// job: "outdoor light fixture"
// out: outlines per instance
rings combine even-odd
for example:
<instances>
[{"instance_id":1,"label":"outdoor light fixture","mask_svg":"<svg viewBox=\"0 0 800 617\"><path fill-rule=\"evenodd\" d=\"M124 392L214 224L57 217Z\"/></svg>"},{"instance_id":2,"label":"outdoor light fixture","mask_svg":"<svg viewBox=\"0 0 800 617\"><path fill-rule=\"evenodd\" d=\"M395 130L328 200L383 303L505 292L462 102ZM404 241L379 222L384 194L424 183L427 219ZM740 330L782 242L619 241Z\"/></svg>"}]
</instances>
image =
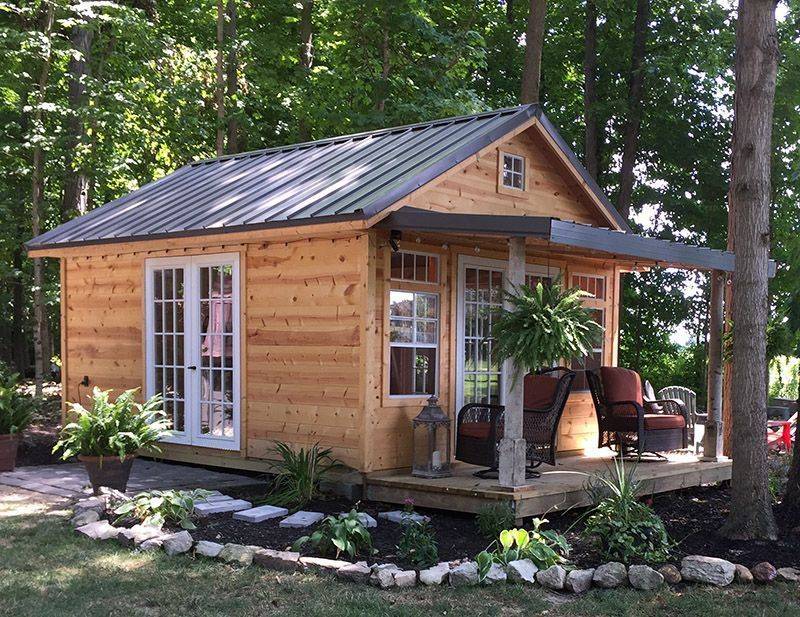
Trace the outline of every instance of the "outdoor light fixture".
<instances>
[{"instance_id":1,"label":"outdoor light fixture","mask_svg":"<svg viewBox=\"0 0 800 617\"><path fill-rule=\"evenodd\" d=\"M438 404L437 396L431 396L428 400L427 404L412 422L413 432L413 457L412 476L431 478L447 477L452 475L450 462L451 454L451 420Z\"/></svg>"},{"instance_id":2,"label":"outdoor light fixture","mask_svg":"<svg viewBox=\"0 0 800 617\"><path fill-rule=\"evenodd\" d=\"M402 232L398 230L391 230L390 234L389 243L391 247L393 252L398 252L400 249L398 242L402 239Z\"/></svg>"}]
</instances>

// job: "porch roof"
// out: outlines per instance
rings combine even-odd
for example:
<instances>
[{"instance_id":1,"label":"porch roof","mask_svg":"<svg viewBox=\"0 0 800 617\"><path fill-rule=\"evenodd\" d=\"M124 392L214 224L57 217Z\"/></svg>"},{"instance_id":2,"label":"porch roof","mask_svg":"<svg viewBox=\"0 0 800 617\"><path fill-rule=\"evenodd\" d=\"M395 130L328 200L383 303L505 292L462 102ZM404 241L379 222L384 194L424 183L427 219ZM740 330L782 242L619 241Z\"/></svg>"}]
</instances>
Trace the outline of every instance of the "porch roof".
<instances>
[{"instance_id":1,"label":"porch roof","mask_svg":"<svg viewBox=\"0 0 800 617\"><path fill-rule=\"evenodd\" d=\"M473 236L524 237L587 252L612 259L621 259L638 262L644 265L733 272L735 268L735 255L731 252L638 235L631 232L618 231L565 221L548 217L444 213L408 207L404 207L390 214L376 226L385 229L437 233L463 234ZM775 261L769 260L769 277L775 276Z\"/></svg>"}]
</instances>

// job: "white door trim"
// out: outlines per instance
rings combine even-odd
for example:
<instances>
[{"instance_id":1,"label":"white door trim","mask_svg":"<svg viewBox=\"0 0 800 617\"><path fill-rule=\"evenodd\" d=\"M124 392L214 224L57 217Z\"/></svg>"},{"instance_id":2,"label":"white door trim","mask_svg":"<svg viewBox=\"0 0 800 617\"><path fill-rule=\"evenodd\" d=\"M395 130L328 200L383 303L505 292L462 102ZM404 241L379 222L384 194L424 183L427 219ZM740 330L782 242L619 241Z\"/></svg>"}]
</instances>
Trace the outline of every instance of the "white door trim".
<instances>
[{"instance_id":1,"label":"white door trim","mask_svg":"<svg viewBox=\"0 0 800 617\"><path fill-rule=\"evenodd\" d=\"M508 261L465 254L460 254L458 258L457 281L456 326L456 368L455 375L456 409L460 410L464 404L464 388L463 384L464 376L464 361L465 347L464 343L465 325L465 271L468 266L486 267L503 271L503 285L505 286ZM540 275L554 277L558 276L561 272L560 268L528 263L526 267L526 274ZM505 372L501 366L501 373L500 396L502 405L504 397L504 391L503 384L506 378Z\"/></svg>"},{"instance_id":2,"label":"white door trim","mask_svg":"<svg viewBox=\"0 0 800 617\"><path fill-rule=\"evenodd\" d=\"M184 274L184 367L193 366L198 367L193 370L184 368L184 432L162 440L169 443L187 444L225 450L239 450L241 441L241 416L240 323L240 285L238 252L185 257L149 258L145 264L146 278L145 287L146 309L145 313L146 393L148 397L155 394L154 310L152 271L162 267L183 267ZM201 376L200 335L200 268L212 265L231 265L232 288L232 369L233 373L232 388L233 392L232 419L234 433L231 438L201 434L200 409Z\"/></svg>"}]
</instances>

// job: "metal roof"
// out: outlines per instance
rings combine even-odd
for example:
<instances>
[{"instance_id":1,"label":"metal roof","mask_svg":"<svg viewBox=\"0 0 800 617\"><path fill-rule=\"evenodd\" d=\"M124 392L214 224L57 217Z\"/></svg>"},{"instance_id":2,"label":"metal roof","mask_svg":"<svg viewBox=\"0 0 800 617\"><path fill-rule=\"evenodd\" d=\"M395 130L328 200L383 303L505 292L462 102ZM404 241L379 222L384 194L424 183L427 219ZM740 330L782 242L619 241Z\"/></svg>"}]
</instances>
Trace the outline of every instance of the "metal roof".
<instances>
[{"instance_id":1,"label":"metal roof","mask_svg":"<svg viewBox=\"0 0 800 617\"><path fill-rule=\"evenodd\" d=\"M554 244L606 254L613 258L627 259L654 265L733 272L735 268L735 254L730 252L643 236L628 232L607 229L545 217L533 216L499 216L475 214L441 213L409 207L404 207L390 214L378 224L380 228L421 232L449 233L479 236L522 237L534 238ZM770 259L769 276L775 276L776 264Z\"/></svg>"},{"instance_id":2,"label":"metal roof","mask_svg":"<svg viewBox=\"0 0 800 617\"><path fill-rule=\"evenodd\" d=\"M518 107L292 145L195 162L39 236L25 244L28 249L60 248L69 246L227 232L274 227L369 218L536 116L586 182L588 187L606 207L608 216L624 229L629 228L544 115L537 104Z\"/></svg>"}]
</instances>

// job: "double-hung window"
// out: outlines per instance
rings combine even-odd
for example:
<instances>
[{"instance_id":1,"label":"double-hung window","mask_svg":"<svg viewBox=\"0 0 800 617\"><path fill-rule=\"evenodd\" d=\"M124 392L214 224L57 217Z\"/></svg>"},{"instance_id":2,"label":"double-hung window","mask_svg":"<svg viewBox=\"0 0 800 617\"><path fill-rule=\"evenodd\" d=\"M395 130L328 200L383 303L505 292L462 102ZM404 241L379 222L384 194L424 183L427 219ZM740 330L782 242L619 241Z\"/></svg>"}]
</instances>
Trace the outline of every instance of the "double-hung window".
<instances>
[{"instance_id":1,"label":"double-hung window","mask_svg":"<svg viewBox=\"0 0 800 617\"><path fill-rule=\"evenodd\" d=\"M431 395L436 393L437 379L439 318L439 295L435 293L393 290L389 293L390 353L390 395Z\"/></svg>"}]
</instances>

